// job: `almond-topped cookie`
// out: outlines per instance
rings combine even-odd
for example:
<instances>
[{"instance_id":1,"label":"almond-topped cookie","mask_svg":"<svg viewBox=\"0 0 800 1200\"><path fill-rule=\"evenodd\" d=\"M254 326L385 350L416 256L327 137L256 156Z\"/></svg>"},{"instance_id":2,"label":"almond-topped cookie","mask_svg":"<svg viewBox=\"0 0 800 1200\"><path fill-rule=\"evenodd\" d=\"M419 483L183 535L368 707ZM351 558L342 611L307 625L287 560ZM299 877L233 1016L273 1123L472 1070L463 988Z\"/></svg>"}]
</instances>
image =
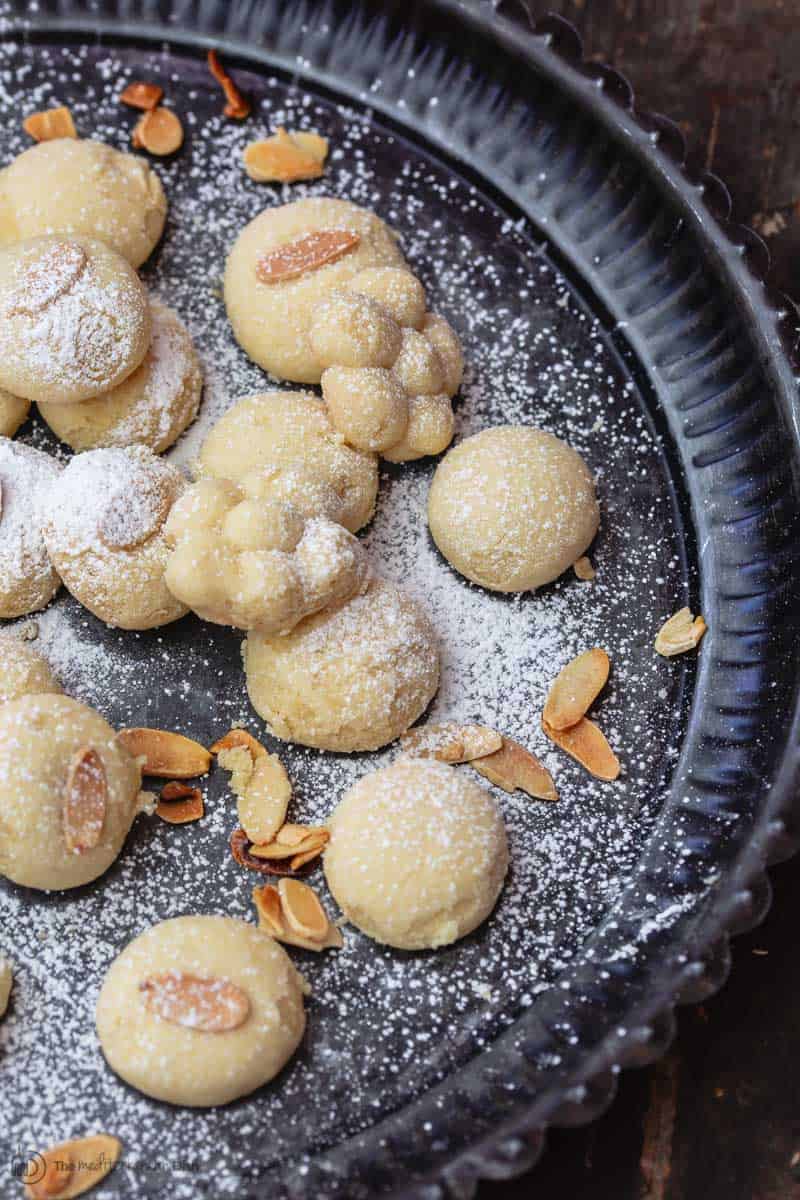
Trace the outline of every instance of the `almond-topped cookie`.
<instances>
[{"instance_id":1,"label":"almond-topped cookie","mask_svg":"<svg viewBox=\"0 0 800 1200\"><path fill-rule=\"evenodd\" d=\"M181 472L143 447L99 449L75 456L45 498L44 535L48 552L72 596L107 624L126 629L146 629L164 625L184 615L188 609L169 592L164 577L169 548L164 536L164 527L173 504L186 485Z\"/></svg>"},{"instance_id":2,"label":"almond-topped cookie","mask_svg":"<svg viewBox=\"0 0 800 1200\"><path fill-rule=\"evenodd\" d=\"M49 488L60 475L62 467L54 458L32 447L0 437L0 618L14 618L40 610L48 604L60 586L59 576L48 556L42 532L46 496Z\"/></svg>"},{"instance_id":3,"label":"almond-topped cookie","mask_svg":"<svg viewBox=\"0 0 800 1200\"><path fill-rule=\"evenodd\" d=\"M0 874L27 887L50 890L79 887L102 875L117 858L139 808L141 773L137 764L105 720L92 709L63 695L27 695L0 705Z\"/></svg>"},{"instance_id":4,"label":"almond-topped cookie","mask_svg":"<svg viewBox=\"0 0 800 1200\"><path fill-rule=\"evenodd\" d=\"M218 916L182 916L150 927L126 947L108 970L97 1005L97 1031L109 1067L144 1094L174 1104L196 1107L223 1105L256 1090L275 1076L294 1053L305 1031L304 982L277 941L251 923Z\"/></svg>"},{"instance_id":5,"label":"almond-topped cookie","mask_svg":"<svg viewBox=\"0 0 800 1200\"><path fill-rule=\"evenodd\" d=\"M62 137L35 145L21 153L0 174L0 243L10 243L59 230L70 236L98 238L114 248L136 268L149 256L163 230L168 205L161 182L146 160L93 140Z\"/></svg>"},{"instance_id":6,"label":"almond-topped cookie","mask_svg":"<svg viewBox=\"0 0 800 1200\"><path fill-rule=\"evenodd\" d=\"M0 248L0 387L23 399L53 403L77 403L102 394L117 386L141 364L151 340L151 314L145 289L127 260L100 241L85 237L78 239L61 235L30 239Z\"/></svg>"}]
</instances>

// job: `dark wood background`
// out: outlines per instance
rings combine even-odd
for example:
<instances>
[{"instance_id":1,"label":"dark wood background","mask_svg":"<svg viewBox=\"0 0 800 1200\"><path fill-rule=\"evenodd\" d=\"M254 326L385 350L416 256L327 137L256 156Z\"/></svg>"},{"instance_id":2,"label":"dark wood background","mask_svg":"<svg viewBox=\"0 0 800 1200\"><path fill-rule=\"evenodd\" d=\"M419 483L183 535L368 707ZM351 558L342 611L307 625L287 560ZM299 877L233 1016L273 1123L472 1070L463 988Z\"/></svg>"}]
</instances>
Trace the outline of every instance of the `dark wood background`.
<instances>
[{"instance_id":1,"label":"dark wood background","mask_svg":"<svg viewBox=\"0 0 800 1200\"><path fill-rule=\"evenodd\" d=\"M551 1131L547 1151L535 1171L513 1183L481 1185L479 1200L699 1200L800 1200L800 955L797 932L800 915L800 860L777 867L772 876L776 899L763 927L735 942L732 977L721 993L705 1004L680 1011L677 1041L668 1056L652 1069L623 1074L616 1103L602 1119L583 1129ZM533 5L536 12L556 11L571 20L583 35L586 55L620 68L633 85L639 106L666 114L680 124L692 149L727 183L734 197L734 218L757 228L771 249L775 284L800 301L800 0L565 0Z\"/></svg>"}]
</instances>

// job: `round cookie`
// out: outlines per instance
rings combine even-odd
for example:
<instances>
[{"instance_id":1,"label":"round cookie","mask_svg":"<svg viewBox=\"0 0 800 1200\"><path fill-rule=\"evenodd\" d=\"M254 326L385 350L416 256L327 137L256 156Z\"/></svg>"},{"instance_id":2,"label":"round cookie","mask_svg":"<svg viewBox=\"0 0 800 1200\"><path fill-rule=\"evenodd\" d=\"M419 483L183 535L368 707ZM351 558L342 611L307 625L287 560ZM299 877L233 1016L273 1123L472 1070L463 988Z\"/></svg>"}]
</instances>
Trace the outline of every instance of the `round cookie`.
<instances>
[{"instance_id":1,"label":"round cookie","mask_svg":"<svg viewBox=\"0 0 800 1200\"><path fill-rule=\"evenodd\" d=\"M41 530L45 498L49 488L62 471L61 465L52 457L27 445L0 438L0 618L13 618L40 610L47 605L60 586L60 579L48 556Z\"/></svg>"},{"instance_id":2,"label":"round cookie","mask_svg":"<svg viewBox=\"0 0 800 1200\"><path fill-rule=\"evenodd\" d=\"M584 554L598 530L599 512L592 475L580 455L560 439L537 428L525 426L498 426L473 435L449 451L437 468L429 491L428 516L430 531L440 551L456 570L477 584L493 590L511 592L533 590L554 580Z\"/></svg>"},{"instance_id":3,"label":"round cookie","mask_svg":"<svg viewBox=\"0 0 800 1200\"><path fill-rule=\"evenodd\" d=\"M131 375L109 393L79 404L68 405L40 403L38 407L43 418L58 437L76 451L113 446L143 445L160 454L175 442L196 417L202 390L202 376L199 360L189 333L174 310L156 300L151 300L152 340L143 361Z\"/></svg>"},{"instance_id":4,"label":"round cookie","mask_svg":"<svg viewBox=\"0 0 800 1200\"><path fill-rule=\"evenodd\" d=\"M171 595L163 578L169 550L163 530L172 505L186 485L181 472L143 447L97 449L74 457L46 496L43 531L47 550L66 587L77 600L108 625L129 629L148 629L163 625L182 617L189 610Z\"/></svg>"},{"instance_id":5,"label":"round cookie","mask_svg":"<svg viewBox=\"0 0 800 1200\"><path fill-rule=\"evenodd\" d=\"M227 1104L256 1090L277 1075L295 1052L305 1031L304 982L281 946L254 925L224 916L181 916L150 927L127 946L109 968L98 999L96 1017L98 1037L108 1065L128 1083L150 1097L177 1105L205 1107Z\"/></svg>"},{"instance_id":6,"label":"round cookie","mask_svg":"<svg viewBox=\"0 0 800 1200\"><path fill-rule=\"evenodd\" d=\"M465 773L435 760L404 758L361 778L343 797L329 821L330 840L323 857L327 885L348 920L377 941L402 949L416 950L447 945L466 935L483 922L495 905L508 868L508 846L503 821L491 795Z\"/></svg>"},{"instance_id":7,"label":"round cookie","mask_svg":"<svg viewBox=\"0 0 800 1200\"><path fill-rule=\"evenodd\" d=\"M387 581L376 577L364 593L305 619L287 635L274 637L249 633L244 650L248 692L255 710L268 722L274 734L284 740L333 751L375 750L397 738L422 714L437 690L439 679L439 657L435 633L427 616L409 596Z\"/></svg>"},{"instance_id":8,"label":"round cookie","mask_svg":"<svg viewBox=\"0 0 800 1200\"><path fill-rule=\"evenodd\" d=\"M348 598L366 587L371 571L361 542L340 524L325 517L306 518L289 502L260 498L260 475L244 476L240 484L212 478L203 478L187 489L174 505L165 527L165 537L173 550L167 561L165 579L171 593L205 620L268 634L287 633L305 616Z\"/></svg>"},{"instance_id":9,"label":"round cookie","mask_svg":"<svg viewBox=\"0 0 800 1200\"><path fill-rule=\"evenodd\" d=\"M49 403L77 403L106 393L130 375L143 360L151 340L151 315L146 291L128 261L101 242L90 238L68 239L53 236L36 238L0 248L0 387L27 400Z\"/></svg>"},{"instance_id":10,"label":"round cookie","mask_svg":"<svg viewBox=\"0 0 800 1200\"><path fill-rule=\"evenodd\" d=\"M161 182L146 160L92 140L65 138L42 142L27 149L0 173L0 245L55 233L97 238L117 250L135 268L147 258L162 234L168 206Z\"/></svg>"},{"instance_id":11,"label":"round cookie","mask_svg":"<svg viewBox=\"0 0 800 1200\"><path fill-rule=\"evenodd\" d=\"M225 302L236 339L253 360L276 377L303 383L319 383L323 367L309 338L312 311L322 296L345 285L365 269L405 265L393 231L375 214L347 201L319 196L264 210L241 231L227 259L225 274ZM302 249L301 240L332 232L356 235L357 241L339 257L315 268L310 267L291 278L269 283L262 281L259 263L279 247L293 247L289 254Z\"/></svg>"},{"instance_id":12,"label":"round cookie","mask_svg":"<svg viewBox=\"0 0 800 1200\"><path fill-rule=\"evenodd\" d=\"M35 695L52 693L59 694L63 691L46 660L27 643L12 634L0 634L0 705L27 695Z\"/></svg>"},{"instance_id":13,"label":"round cookie","mask_svg":"<svg viewBox=\"0 0 800 1200\"><path fill-rule=\"evenodd\" d=\"M243 397L226 412L209 433L198 456L197 473L235 481L260 470L266 480L261 496L290 500L305 516L323 515L339 522L354 533L372 519L378 488L377 456L369 452L356 450L345 444L340 433L332 425L323 401L308 393L269 392Z\"/></svg>"},{"instance_id":14,"label":"round cookie","mask_svg":"<svg viewBox=\"0 0 800 1200\"><path fill-rule=\"evenodd\" d=\"M27 695L0 706L0 874L23 886L44 890L58 890L82 886L104 873L118 857L139 807L140 769L107 722L91 708L62 695Z\"/></svg>"},{"instance_id":15,"label":"round cookie","mask_svg":"<svg viewBox=\"0 0 800 1200\"><path fill-rule=\"evenodd\" d=\"M30 409L30 401L24 399L0 389L0 437L12 437L26 420Z\"/></svg>"}]
</instances>

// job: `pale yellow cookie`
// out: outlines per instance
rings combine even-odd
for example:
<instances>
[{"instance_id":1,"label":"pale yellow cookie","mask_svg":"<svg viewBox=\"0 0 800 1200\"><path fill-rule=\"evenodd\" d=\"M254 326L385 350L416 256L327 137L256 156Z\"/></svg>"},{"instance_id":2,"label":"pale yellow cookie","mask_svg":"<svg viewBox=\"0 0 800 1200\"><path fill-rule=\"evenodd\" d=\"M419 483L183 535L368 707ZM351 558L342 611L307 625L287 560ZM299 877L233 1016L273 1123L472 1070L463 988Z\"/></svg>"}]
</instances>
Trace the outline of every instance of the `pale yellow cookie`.
<instances>
[{"instance_id":1,"label":"pale yellow cookie","mask_svg":"<svg viewBox=\"0 0 800 1200\"><path fill-rule=\"evenodd\" d=\"M400 736L421 715L435 694L439 680L439 656L435 633L425 612L406 594L386 580L374 577L367 590L344 603L308 617L283 637L249 633L244 651L248 692L253 706L280 739L334 751L375 750Z\"/></svg>"},{"instance_id":2,"label":"pale yellow cookie","mask_svg":"<svg viewBox=\"0 0 800 1200\"><path fill-rule=\"evenodd\" d=\"M172 505L184 489L186 481L178 470L143 447L90 450L73 458L45 499L44 533L47 550L69 591L79 602L107 624L127 629L148 629L166 624L183 616L189 610L168 590L164 576L169 550L163 531Z\"/></svg>"},{"instance_id":3,"label":"pale yellow cookie","mask_svg":"<svg viewBox=\"0 0 800 1200\"><path fill-rule=\"evenodd\" d=\"M319 383L323 366L310 341L311 315L321 297L347 284L367 268L404 265L404 259L391 229L373 213L345 200L324 197L304 199L262 212L241 231L228 257L225 273L225 303L237 340L253 360L276 377L303 383ZM350 247L338 257L319 266L312 265L290 277L264 283L266 273L259 265L281 248L299 251L294 257L298 263L319 261L320 253L314 259L313 243L305 243L310 253L303 259L303 247L297 245L309 236L330 233L354 234Z\"/></svg>"},{"instance_id":4,"label":"pale yellow cookie","mask_svg":"<svg viewBox=\"0 0 800 1200\"><path fill-rule=\"evenodd\" d=\"M585 553L599 528L599 511L592 474L579 454L556 436L530 426L500 426L477 433L452 449L438 466L429 491L428 517L431 533L440 551L456 570L474 582L493 590L511 592L533 590L556 579Z\"/></svg>"},{"instance_id":5,"label":"pale yellow cookie","mask_svg":"<svg viewBox=\"0 0 800 1200\"><path fill-rule=\"evenodd\" d=\"M11 633L0 633L0 704L17 699L22 696L52 693L61 693L62 689L55 677L46 659L41 655L28 643Z\"/></svg>"},{"instance_id":6,"label":"pale yellow cookie","mask_svg":"<svg viewBox=\"0 0 800 1200\"><path fill-rule=\"evenodd\" d=\"M142 362L151 340L151 318L147 294L134 270L124 258L98 240L41 237L0 248L0 387L23 399L48 403L76 403L106 393L127 378Z\"/></svg>"},{"instance_id":7,"label":"pale yellow cookie","mask_svg":"<svg viewBox=\"0 0 800 1200\"><path fill-rule=\"evenodd\" d=\"M19 617L44 608L59 588L60 578L48 556L42 533L45 501L49 488L62 471L61 464L48 455L24 444L0 437L0 617L7 618Z\"/></svg>"},{"instance_id":8,"label":"pale yellow cookie","mask_svg":"<svg viewBox=\"0 0 800 1200\"><path fill-rule=\"evenodd\" d=\"M175 442L197 416L202 389L202 375L199 360L189 333L174 310L154 299L150 303L152 322L151 344L140 366L120 384L107 394L79 404L39 404L39 412L56 435L76 451L113 446L143 445L160 454Z\"/></svg>"},{"instance_id":9,"label":"pale yellow cookie","mask_svg":"<svg viewBox=\"0 0 800 1200\"><path fill-rule=\"evenodd\" d=\"M209 433L201 449L197 465L198 474L236 481L259 470L263 478L261 497L288 500L305 516L325 515L355 533L373 517L378 485L377 456L346 445L341 434L333 427L323 402L309 393L287 392L268 392L241 398L226 412Z\"/></svg>"},{"instance_id":10,"label":"pale yellow cookie","mask_svg":"<svg viewBox=\"0 0 800 1200\"><path fill-rule=\"evenodd\" d=\"M258 1089L280 1072L298 1047L305 1029L304 982L279 944L253 924L220 916L182 916L152 926L132 941L115 960L108 971L97 1004L96 1021L101 1047L111 1069L143 1094L178 1106L205 1107L227 1104Z\"/></svg>"},{"instance_id":11,"label":"pale yellow cookie","mask_svg":"<svg viewBox=\"0 0 800 1200\"><path fill-rule=\"evenodd\" d=\"M148 257L161 236L168 206L161 182L145 158L119 151L98 141L64 138L42 142L23 151L0 174L0 244L7 244L33 237L57 233L98 239L107 243L136 268Z\"/></svg>"},{"instance_id":12,"label":"pale yellow cookie","mask_svg":"<svg viewBox=\"0 0 800 1200\"><path fill-rule=\"evenodd\" d=\"M30 410L30 401L13 395L6 391L0 390L0 436L12 438L17 431L27 418Z\"/></svg>"},{"instance_id":13,"label":"pale yellow cookie","mask_svg":"<svg viewBox=\"0 0 800 1200\"><path fill-rule=\"evenodd\" d=\"M431 759L404 759L364 776L345 795L329 820L330 840L323 858L327 884L347 919L375 940L402 949L415 950L445 946L473 931L490 914L497 900L508 868L508 847L503 821L491 795L465 772Z\"/></svg>"},{"instance_id":14,"label":"pale yellow cookie","mask_svg":"<svg viewBox=\"0 0 800 1200\"><path fill-rule=\"evenodd\" d=\"M102 875L118 857L139 807L140 767L118 740L112 727L93 709L61 695L27 695L0 706L0 874L23 886L44 890L79 887Z\"/></svg>"}]
</instances>

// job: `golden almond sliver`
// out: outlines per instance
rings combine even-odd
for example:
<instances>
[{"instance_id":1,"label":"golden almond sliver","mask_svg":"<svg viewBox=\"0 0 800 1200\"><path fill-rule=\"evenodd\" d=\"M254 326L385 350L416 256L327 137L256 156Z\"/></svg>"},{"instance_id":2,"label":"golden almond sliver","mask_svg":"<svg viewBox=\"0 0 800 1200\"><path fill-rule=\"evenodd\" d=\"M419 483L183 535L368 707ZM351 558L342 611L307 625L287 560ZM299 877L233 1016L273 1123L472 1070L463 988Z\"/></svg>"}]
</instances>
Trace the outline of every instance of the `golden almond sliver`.
<instances>
[{"instance_id":1,"label":"golden almond sliver","mask_svg":"<svg viewBox=\"0 0 800 1200\"><path fill-rule=\"evenodd\" d=\"M143 149L156 156L168 156L177 151L183 143L184 135L182 124L176 113L172 110L159 105L144 112L134 128L131 139L134 148Z\"/></svg>"},{"instance_id":2,"label":"golden almond sliver","mask_svg":"<svg viewBox=\"0 0 800 1200\"><path fill-rule=\"evenodd\" d=\"M161 790L156 808L156 814L163 820L168 823L177 825L190 823L201 819L204 815L204 802L201 790L195 787L190 787L178 781L173 781L164 786Z\"/></svg>"},{"instance_id":3,"label":"golden almond sliver","mask_svg":"<svg viewBox=\"0 0 800 1200\"><path fill-rule=\"evenodd\" d=\"M342 934L338 927L329 921L327 930L323 940L314 940L297 933L290 928L286 919L280 895L277 888L268 884L253 890L253 898L259 918L259 926L271 936L285 944L317 952L332 948L340 949L344 945Z\"/></svg>"},{"instance_id":4,"label":"golden almond sliver","mask_svg":"<svg viewBox=\"0 0 800 1200\"><path fill-rule=\"evenodd\" d=\"M327 835L327 830L323 826L315 827L288 823L283 825L276 835L275 840L278 844L289 846L296 846L311 836L321 834Z\"/></svg>"},{"instance_id":5,"label":"golden almond sliver","mask_svg":"<svg viewBox=\"0 0 800 1200\"><path fill-rule=\"evenodd\" d=\"M122 1145L118 1138L105 1134L96 1134L69 1141L49 1148L29 1162L25 1176L36 1180L25 1185L26 1200L44 1200L56 1196L61 1200L74 1200L96 1186L109 1175L121 1157Z\"/></svg>"},{"instance_id":6,"label":"golden almond sliver","mask_svg":"<svg viewBox=\"0 0 800 1200\"><path fill-rule=\"evenodd\" d=\"M251 844L250 852L254 857L269 860L280 860L310 853L312 857L321 852L330 838L326 830L319 833L311 833L296 844L290 846L280 843L277 839L265 844Z\"/></svg>"},{"instance_id":7,"label":"golden almond sliver","mask_svg":"<svg viewBox=\"0 0 800 1200\"><path fill-rule=\"evenodd\" d=\"M689 607L683 607L663 624L656 637L654 645L656 652L665 657L670 657L695 649L707 630L707 625L702 615L694 617Z\"/></svg>"},{"instance_id":8,"label":"golden almond sliver","mask_svg":"<svg viewBox=\"0 0 800 1200\"><path fill-rule=\"evenodd\" d=\"M243 159L247 175L256 182L281 182L288 183L318 178L324 174L324 163L328 149L327 140L315 134L301 134L289 133L280 127L272 137L251 143L244 150Z\"/></svg>"},{"instance_id":9,"label":"golden almond sliver","mask_svg":"<svg viewBox=\"0 0 800 1200\"><path fill-rule=\"evenodd\" d=\"M257 845L270 843L285 821L292 790L290 781L285 769L276 755L267 754L256 759L249 779L238 795L238 810L239 822L251 842Z\"/></svg>"},{"instance_id":10,"label":"golden almond sliver","mask_svg":"<svg viewBox=\"0 0 800 1200\"><path fill-rule=\"evenodd\" d=\"M614 781L620 775L620 764L603 733L597 725L586 717L582 717L576 724L565 730L555 730L543 720L542 727L547 737L583 766L595 777L605 781Z\"/></svg>"},{"instance_id":11,"label":"golden almond sliver","mask_svg":"<svg viewBox=\"0 0 800 1200\"><path fill-rule=\"evenodd\" d=\"M64 841L67 851L81 853L94 848L99 844L105 822L108 803L108 786L104 764L97 751L90 747L83 747L73 755L68 768L62 808L62 814Z\"/></svg>"},{"instance_id":12,"label":"golden almond sliver","mask_svg":"<svg viewBox=\"0 0 800 1200\"><path fill-rule=\"evenodd\" d=\"M611 662L606 652L600 648L593 648L575 657L561 669L551 687L544 707L543 718L551 728L558 730L566 729L576 724L583 717L607 682Z\"/></svg>"},{"instance_id":13,"label":"golden almond sliver","mask_svg":"<svg viewBox=\"0 0 800 1200\"><path fill-rule=\"evenodd\" d=\"M202 745L183 735L163 730L144 728L131 728L121 730L118 735L119 740L133 757L144 760L142 771L143 775L178 779L191 778L207 774L211 764L211 755Z\"/></svg>"},{"instance_id":14,"label":"golden almond sliver","mask_svg":"<svg viewBox=\"0 0 800 1200\"><path fill-rule=\"evenodd\" d=\"M264 284L271 285L295 279L320 269L324 266L336 261L360 244L360 235L350 230L333 229L316 231L290 242L276 247L264 254L257 262L255 271L258 281Z\"/></svg>"},{"instance_id":15,"label":"golden almond sliver","mask_svg":"<svg viewBox=\"0 0 800 1200\"><path fill-rule=\"evenodd\" d=\"M503 740L502 735L487 727L477 724L452 722L431 723L411 729L401 737L400 743L404 752L413 757L432 757L448 763L464 763L492 754L502 747Z\"/></svg>"},{"instance_id":16,"label":"golden almond sliver","mask_svg":"<svg viewBox=\"0 0 800 1200\"><path fill-rule=\"evenodd\" d=\"M573 569L576 576L580 581L590 581L594 580L596 576L596 572L590 560L587 556L581 556L573 565Z\"/></svg>"},{"instance_id":17,"label":"golden almond sliver","mask_svg":"<svg viewBox=\"0 0 800 1200\"><path fill-rule=\"evenodd\" d=\"M490 755L472 762L473 768L495 785L508 792L513 792L518 789L523 790L533 798L552 801L558 800L558 795L551 774L531 751L512 739L504 737L501 749Z\"/></svg>"},{"instance_id":18,"label":"golden almond sliver","mask_svg":"<svg viewBox=\"0 0 800 1200\"><path fill-rule=\"evenodd\" d=\"M250 1002L246 993L230 980L211 977L200 977L179 971L167 971L149 977L140 983L139 987L146 1008L154 1015L171 1023L202 1032L215 1033L227 1032L242 1025L250 1013Z\"/></svg>"},{"instance_id":19,"label":"golden almond sliver","mask_svg":"<svg viewBox=\"0 0 800 1200\"><path fill-rule=\"evenodd\" d=\"M70 109L64 105L53 109L37 112L29 115L23 122L23 129L37 142L63 138L77 138L77 133Z\"/></svg>"},{"instance_id":20,"label":"golden almond sliver","mask_svg":"<svg viewBox=\"0 0 800 1200\"><path fill-rule=\"evenodd\" d=\"M279 881L278 888L284 916L289 927L294 933L314 941L322 941L326 936L330 922L315 892L306 884L292 878L283 878Z\"/></svg>"},{"instance_id":21,"label":"golden almond sliver","mask_svg":"<svg viewBox=\"0 0 800 1200\"><path fill-rule=\"evenodd\" d=\"M248 749L254 759L263 756L268 753L265 747L245 729L235 727L210 747L210 753L217 756L221 750L226 750L238 747L243 747Z\"/></svg>"},{"instance_id":22,"label":"golden almond sliver","mask_svg":"<svg viewBox=\"0 0 800 1200\"><path fill-rule=\"evenodd\" d=\"M320 855L324 849L327 843L327 839L322 839L312 846L304 850L300 850L290 862L290 867L292 871L298 871L309 862Z\"/></svg>"}]
</instances>

